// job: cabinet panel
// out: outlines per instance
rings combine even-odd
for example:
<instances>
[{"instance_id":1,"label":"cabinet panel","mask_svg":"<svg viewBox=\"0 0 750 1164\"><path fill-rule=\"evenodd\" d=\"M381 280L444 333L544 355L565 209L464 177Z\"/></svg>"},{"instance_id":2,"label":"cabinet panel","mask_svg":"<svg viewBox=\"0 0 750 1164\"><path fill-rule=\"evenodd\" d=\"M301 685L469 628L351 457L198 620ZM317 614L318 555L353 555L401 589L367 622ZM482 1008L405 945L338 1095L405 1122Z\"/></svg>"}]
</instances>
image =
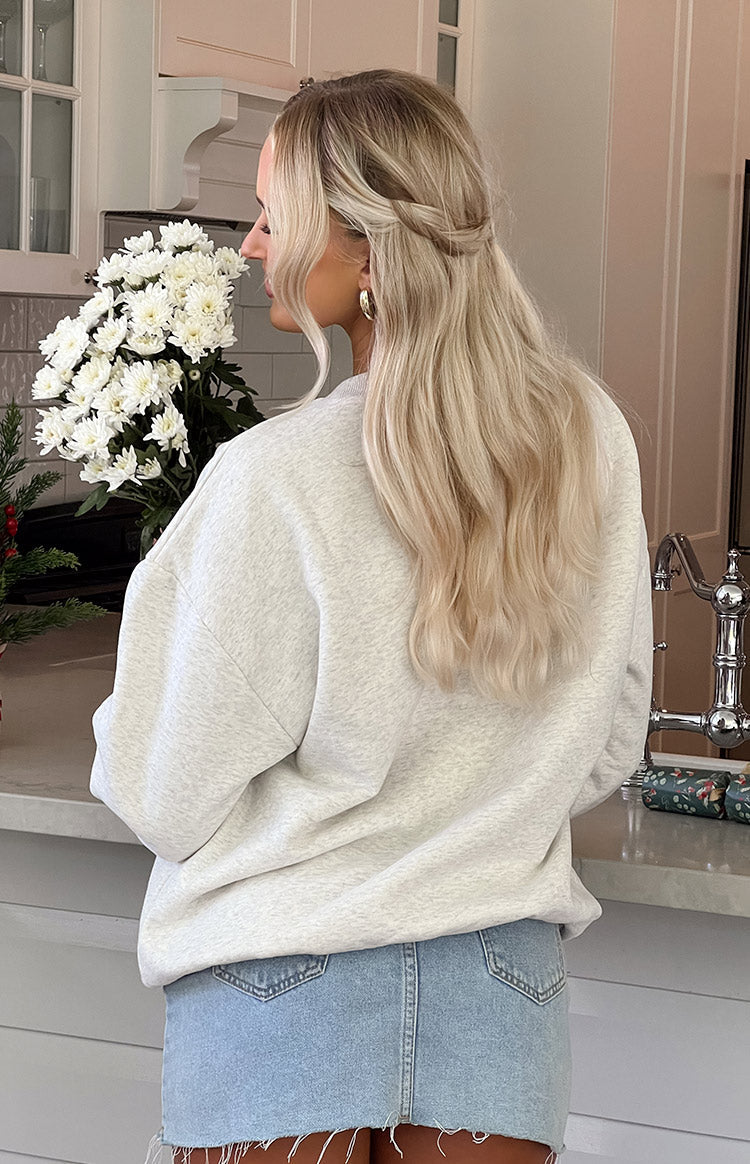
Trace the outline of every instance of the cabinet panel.
<instances>
[{"instance_id":1,"label":"cabinet panel","mask_svg":"<svg viewBox=\"0 0 750 1164\"><path fill-rule=\"evenodd\" d=\"M397 68L433 76L436 67L438 0L382 0L377 4L346 4L339 0L318 0L313 8L310 36L310 74L320 79L338 73L343 74L371 68Z\"/></svg>"},{"instance_id":2,"label":"cabinet panel","mask_svg":"<svg viewBox=\"0 0 750 1164\"><path fill-rule=\"evenodd\" d=\"M570 997L569 1015L573 1066L571 1110L589 1116L750 1141L750 1111L743 1103L690 1103L690 1097L705 1080L743 1078L747 1065L746 1032L750 1027L750 1003L703 995L699 997L677 991L633 986L569 977Z\"/></svg>"},{"instance_id":3,"label":"cabinet panel","mask_svg":"<svg viewBox=\"0 0 750 1164\"><path fill-rule=\"evenodd\" d=\"M145 1159L149 1142L161 1126L160 1094L162 1050L13 1029L0 1029L0 1132L3 1150L13 1159L13 1154L50 1161L61 1159L79 1164L132 1164Z\"/></svg>"},{"instance_id":4,"label":"cabinet panel","mask_svg":"<svg viewBox=\"0 0 750 1164\"><path fill-rule=\"evenodd\" d=\"M136 955L137 922L133 920L0 903L0 1028L21 1028L108 1042L162 1049L164 1033L165 1001L161 988L146 988L140 979Z\"/></svg>"},{"instance_id":5,"label":"cabinet panel","mask_svg":"<svg viewBox=\"0 0 750 1164\"><path fill-rule=\"evenodd\" d=\"M748 1142L614 1120L585 1117L571 1112L566 1126L564 1164L675 1164L748 1164ZM4 1163L0 1154L0 1164Z\"/></svg>"},{"instance_id":6,"label":"cabinet panel","mask_svg":"<svg viewBox=\"0 0 750 1164\"><path fill-rule=\"evenodd\" d=\"M162 0L159 64L159 73L169 76L219 75L258 84L293 90L297 88L300 76L308 71L310 0L279 0L272 5L256 0L225 0L221 5L207 5L196 0Z\"/></svg>"}]
</instances>

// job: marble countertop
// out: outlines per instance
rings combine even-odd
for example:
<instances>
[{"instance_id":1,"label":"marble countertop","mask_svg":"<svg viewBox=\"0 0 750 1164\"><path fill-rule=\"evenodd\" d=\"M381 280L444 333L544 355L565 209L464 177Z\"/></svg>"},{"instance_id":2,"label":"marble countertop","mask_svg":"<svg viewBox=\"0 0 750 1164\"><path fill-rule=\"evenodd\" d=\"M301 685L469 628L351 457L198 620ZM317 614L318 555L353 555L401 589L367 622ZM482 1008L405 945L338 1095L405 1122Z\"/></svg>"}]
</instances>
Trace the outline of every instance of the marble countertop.
<instances>
[{"instance_id":1,"label":"marble countertop","mask_svg":"<svg viewBox=\"0 0 750 1164\"><path fill-rule=\"evenodd\" d=\"M108 613L104 617L40 635L26 643L9 646L0 662L0 694L3 699L0 733L0 829L136 844L140 841L107 807L91 795L88 785L95 747L91 724L93 712L112 690L120 614ZM674 814L647 809L641 802L639 790L619 790L599 806L572 821L573 865L587 888L599 898L750 917L750 827L739 822ZM715 761L723 769L742 770L744 761ZM709 767L712 761L696 757L692 762ZM673 760L655 752L654 760Z\"/></svg>"}]
</instances>

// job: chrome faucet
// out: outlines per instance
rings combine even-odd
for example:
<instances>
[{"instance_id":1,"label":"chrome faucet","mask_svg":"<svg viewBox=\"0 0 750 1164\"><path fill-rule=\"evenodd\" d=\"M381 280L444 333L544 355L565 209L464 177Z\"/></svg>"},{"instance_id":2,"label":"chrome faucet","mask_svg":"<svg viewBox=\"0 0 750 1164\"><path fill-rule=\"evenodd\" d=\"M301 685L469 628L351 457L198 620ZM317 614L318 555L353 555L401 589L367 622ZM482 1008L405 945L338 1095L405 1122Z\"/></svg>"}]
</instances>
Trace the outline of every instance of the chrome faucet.
<instances>
[{"instance_id":1,"label":"chrome faucet","mask_svg":"<svg viewBox=\"0 0 750 1164\"><path fill-rule=\"evenodd\" d=\"M675 552L693 592L701 598L711 602L717 621L717 639L713 662L715 670L714 704L703 713L677 713L658 708L653 697L643 758L636 772L621 784L622 789L641 788L644 774L652 762L648 739L653 732L664 730L684 730L702 733L716 746L730 750L750 738L750 716L744 710L741 700L741 674L746 662L743 645L744 620L750 610L750 587L738 569L739 551L729 550L727 571L714 587L707 582L689 539L681 533L670 533L663 538L657 550L652 578L653 589L657 591L671 591L672 577L681 573L680 566L672 566L672 557ZM666 650L667 643L654 644L654 650Z\"/></svg>"},{"instance_id":2,"label":"chrome faucet","mask_svg":"<svg viewBox=\"0 0 750 1164\"><path fill-rule=\"evenodd\" d=\"M653 589L657 591L671 591L672 577L681 573L681 566L693 591L697 596L710 602L716 614L717 632L716 649L712 659L715 670L714 702L707 711L700 713L680 713L658 708L653 698L643 758L636 772L622 783L622 788L640 788L651 759L648 738L654 732L664 730L684 730L702 733L716 746L730 750L750 738L750 716L744 710L741 700L741 675L746 662L743 644L744 621L750 609L750 587L738 569L739 552L733 549L728 552L727 571L714 587L707 582L689 539L683 533L670 533L663 538L657 550L652 578ZM654 650L666 650L667 643L654 644ZM676 552L680 566L672 566L672 558Z\"/></svg>"},{"instance_id":3,"label":"chrome faucet","mask_svg":"<svg viewBox=\"0 0 750 1164\"><path fill-rule=\"evenodd\" d=\"M738 569L739 551L729 550L727 571L714 587L707 583L690 541L682 533L672 533L663 538L657 551L652 581L654 590L662 591L671 590L672 577L680 572L679 567L672 567L672 556L676 553L693 592L701 598L710 601L717 618L717 639L713 662L716 674L714 700L708 711L701 713L676 713L657 708L653 703L650 715L648 734L662 730L689 730L703 733L715 746L730 749L750 738L750 718L741 704L741 675L746 662L743 647L744 620L750 608L750 587Z\"/></svg>"}]
</instances>

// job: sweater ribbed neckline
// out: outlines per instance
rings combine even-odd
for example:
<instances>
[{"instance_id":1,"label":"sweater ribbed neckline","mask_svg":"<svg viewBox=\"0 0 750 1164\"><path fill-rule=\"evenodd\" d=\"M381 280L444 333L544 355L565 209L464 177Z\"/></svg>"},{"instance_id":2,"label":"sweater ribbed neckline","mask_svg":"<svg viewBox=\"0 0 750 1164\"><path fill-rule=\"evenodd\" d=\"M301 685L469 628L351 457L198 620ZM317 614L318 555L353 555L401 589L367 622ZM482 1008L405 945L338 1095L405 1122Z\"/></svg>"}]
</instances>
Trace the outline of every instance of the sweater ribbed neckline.
<instances>
[{"instance_id":1,"label":"sweater ribbed neckline","mask_svg":"<svg viewBox=\"0 0 750 1164\"><path fill-rule=\"evenodd\" d=\"M365 372L351 377L343 381L334 389L329 394L329 398L335 397L337 398L342 397L363 396L366 392L368 373Z\"/></svg>"}]
</instances>

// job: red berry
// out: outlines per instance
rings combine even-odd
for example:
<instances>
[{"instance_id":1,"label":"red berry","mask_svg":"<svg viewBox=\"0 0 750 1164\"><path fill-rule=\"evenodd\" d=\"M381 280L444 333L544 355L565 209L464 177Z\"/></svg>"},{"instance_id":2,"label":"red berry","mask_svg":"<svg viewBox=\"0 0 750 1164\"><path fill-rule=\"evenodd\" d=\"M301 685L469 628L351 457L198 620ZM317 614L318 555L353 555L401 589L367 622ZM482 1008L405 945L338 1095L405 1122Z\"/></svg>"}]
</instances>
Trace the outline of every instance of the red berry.
<instances>
[{"instance_id":1,"label":"red berry","mask_svg":"<svg viewBox=\"0 0 750 1164\"><path fill-rule=\"evenodd\" d=\"M5 558L7 559L18 554L17 549L11 547L11 548L6 549L5 554Z\"/></svg>"},{"instance_id":2,"label":"red berry","mask_svg":"<svg viewBox=\"0 0 750 1164\"><path fill-rule=\"evenodd\" d=\"M5 511L6 516L10 516L14 515L16 511L14 505L10 504L5 507L4 513Z\"/></svg>"},{"instance_id":3,"label":"red berry","mask_svg":"<svg viewBox=\"0 0 750 1164\"><path fill-rule=\"evenodd\" d=\"M6 529L9 535L14 537L17 532L18 528L18 523L17 519L13 518L8 518L6 522Z\"/></svg>"}]
</instances>

